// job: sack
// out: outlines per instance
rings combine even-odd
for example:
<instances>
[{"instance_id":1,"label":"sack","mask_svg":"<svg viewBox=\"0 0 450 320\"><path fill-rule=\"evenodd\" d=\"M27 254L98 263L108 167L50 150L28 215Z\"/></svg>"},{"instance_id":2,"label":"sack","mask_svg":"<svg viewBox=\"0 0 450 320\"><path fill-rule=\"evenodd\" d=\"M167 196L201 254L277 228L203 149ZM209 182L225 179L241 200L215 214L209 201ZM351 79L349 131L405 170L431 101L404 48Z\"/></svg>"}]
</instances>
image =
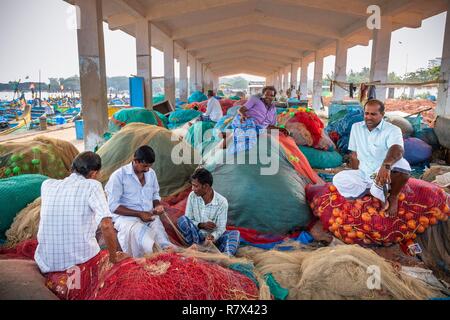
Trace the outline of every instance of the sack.
<instances>
[{"instance_id":1,"label":"sack","mask_svg":"<svg viewBox=\"0 0 450 320\"><path fill-rule=\"evenodd\" d=\"M399 194L398 213L396 218L386 218L381 210L382 205L379 200L370 195L354 200L348 200L341 196L331 182L324 185L307 185L306 190L307 199L314 214L319 217L325 229L329 230L336 237L348 244L356 243L365 246L374 244L383 245L389 245L394 243L407 242L416 238L418 234L423 233L428 227L432 227L440 221L446 221L450 213L450 199L444 191L436 185L420 180L410 178Z\"/></svg>"},{"instance_id":2,"label":"sack","mask_svg":"<svg viewBox=\"0 0 450 320\"><path fill-rule=\"evenodd\" d=\"M408 138L404 140L404 157L411 165L415 165L429 161L432 155L432 147L425 142L417 138Z\"/></svg>"}]
</instances>

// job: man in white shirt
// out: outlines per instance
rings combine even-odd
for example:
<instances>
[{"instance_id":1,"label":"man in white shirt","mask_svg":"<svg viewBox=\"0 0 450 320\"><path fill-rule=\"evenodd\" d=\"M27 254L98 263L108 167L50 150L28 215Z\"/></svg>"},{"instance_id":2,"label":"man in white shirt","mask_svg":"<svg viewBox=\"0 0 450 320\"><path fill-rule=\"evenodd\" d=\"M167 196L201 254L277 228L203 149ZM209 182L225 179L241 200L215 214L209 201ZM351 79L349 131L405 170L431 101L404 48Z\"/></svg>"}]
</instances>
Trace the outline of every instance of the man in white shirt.
<instances>
[{"instance_id":1,"label":"man in white shirt","mask_svg":"<svg viewBox=\"0 0 450 320\"><path fill-rule=\"evenodd\" d=\"M188 198L185 215L179 218L177 224L184 238L188 245L211 242L215 243L220 251L230 256L235 255L239 245L239 240L240 234L238 230L226 231L228 204L227 199L212 189L213 178L210 172L203 168L198 168L191 177L192 191Z\"/></svg>"},{"instance_id":2,"label":"man in white shirt","mask_svg":"<svg viewBox=\"0 0 450 320\"><path fill-rule=\"evenodd\" d=\"M85 152L78 155L73 162L71 175L63 180L48 179L41 186L41 206L39 228L37 236L38 244L35 254L35 260L42 273L59 272L65 271L77 265L84 264L98 255L101 250L96 239L96 230L100 225L109 253L109 260L113 263L119 262L127 257L123 252L117 252L117 240L112 221L112 215L109 210L104 192L101 183L95 180L101 167L101 158L93 152Z\"/></svg>"},{"instance_id":3,"label":"man in white shirt","mask_svg":"<svg viewBox=\"0 0 450 320\"><path fill-rule=\"evenodd\" d=\"M160 204L159 187L156 174L151 167L155 160L155 154L152 148L148 146L142 146L135 151L134 159L131 163L120 168L112 174L105 188L108 198L109 207L113 215L114 225L118 233L118 239L123 251L135 257L140 257L153 252L155 244L164 250L175 247L169 240L166 232L159 217L164 211L164 207Z\"/></svg>"},{"instance_id":4,"label":"man in white shirt","mask_svg":"<svg viewBox=\"0 0 450 320\"><path fill-rule=\"evenodd\" d=\"M351 151L351 170L340 171L333 179L333 183L341 195L348 198L358 198L370 191L372 195L385 203L386 217L396 217L398 206L398 196L402 188L407 182L410 176L411 169L409 164L403 157L403 139L401 129L383 120L384 114L384 104L377 100L369 100L364 107L364 121L353 124L351 131L348 149Z\"/></svg>"},{"instance_id":5,"label":"man in white shirt","mask_svg":"<svg viewBox=\"0 0 450 320\"><path fill-rule=\"evenodd\" d=\"M208 90L208 98L207 109L205 113L204 114L204 119L210 119L211 121L218 122L223 116L223 112L220 104L218 100L215 98L213 90Z\"/></svg>"}]
</instances>

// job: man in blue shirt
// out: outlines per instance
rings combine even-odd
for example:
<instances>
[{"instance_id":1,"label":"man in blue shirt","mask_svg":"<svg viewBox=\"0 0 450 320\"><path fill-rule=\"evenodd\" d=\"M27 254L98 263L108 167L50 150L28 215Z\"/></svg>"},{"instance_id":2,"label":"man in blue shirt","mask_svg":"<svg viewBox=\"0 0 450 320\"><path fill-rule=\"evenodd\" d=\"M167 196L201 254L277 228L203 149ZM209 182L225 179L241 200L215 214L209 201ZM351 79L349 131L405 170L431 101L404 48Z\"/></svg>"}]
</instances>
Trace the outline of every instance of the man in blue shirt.
<instances>
[{"instance_id":1,"label":"man in blue shirt","mask_svg":"<svg viewBox=\"0 0 450 320\"><path fill-rule=\"evenodd\" d=\"M381 200L385 205L384 210L387 217L396 217L398 207L398 196L402 188L407 182L410 176L411 169L409 164L403 157L404 152L402 132L399 128L383 120L384 114L384 104L378 100L369 100L364 107L364 121L353 124L350 135L349 150L352 151L350 159L350 165L353 170L345 170L335 175L333 182L340 194L347 198L359 198L369 191L375 197Z\"/></svg>"}]
</instances>

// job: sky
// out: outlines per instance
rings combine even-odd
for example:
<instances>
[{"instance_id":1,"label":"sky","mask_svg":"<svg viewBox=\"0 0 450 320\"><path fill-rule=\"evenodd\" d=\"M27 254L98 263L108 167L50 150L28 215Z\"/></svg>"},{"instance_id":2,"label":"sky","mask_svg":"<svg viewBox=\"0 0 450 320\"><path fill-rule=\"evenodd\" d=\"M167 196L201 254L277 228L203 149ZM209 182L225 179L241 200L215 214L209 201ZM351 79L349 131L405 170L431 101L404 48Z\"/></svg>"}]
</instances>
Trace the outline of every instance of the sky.
<instances>
[{"instance_id":1,"label":"sky","mask_svg":"<svg viewBox=\"0 0 450 320\"><path fill-rule=\"evenodd\" d=\"M30 81L37 81L41 69L41 80L48 82L49 77L64 78L79 74L76 30L70 26L73 19L73 7L62 0L0 0L0 83L22 79L29 75ZM446 12L423 21L422 27L417 29L403 28L393 32L391 42L391 55L389 67L389 72L393 71L401 75L427 66L429 60L442 56ZM136 51L134 38L120 31L112 31L104 24L105 47L107 76L129 76L136 73ZM348 56L347 73L351 70L358 71L365 67L370 67L371 47L371 43L367 46L357 46L349 49ZM153 48L152 53L153 76L163 76L163 53ZM330 74L334 68L335 56L329 56L324 59L324 75ZM309 78L313 78L313 64L310 64L308 71ZM261 78L248 75L242 75L250 80L261 80ZM180 73L178 64L175 68L176 77Z\"/></svg>"}]
</instances>

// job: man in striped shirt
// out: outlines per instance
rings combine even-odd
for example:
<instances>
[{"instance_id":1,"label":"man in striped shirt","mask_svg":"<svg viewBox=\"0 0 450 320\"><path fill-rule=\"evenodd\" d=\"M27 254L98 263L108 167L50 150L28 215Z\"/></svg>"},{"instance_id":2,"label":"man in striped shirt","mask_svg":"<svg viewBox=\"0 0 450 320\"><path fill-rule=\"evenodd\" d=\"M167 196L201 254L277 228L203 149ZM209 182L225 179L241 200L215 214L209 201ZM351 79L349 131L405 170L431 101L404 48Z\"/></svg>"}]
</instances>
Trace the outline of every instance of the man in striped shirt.
<instances>
[{"instance_id":1,"label":"man in striped shirt","mask_svg":"<svg viewBox=\"0 0 450 320\"><path fill-rule=\"evenodd\" d=\"M235 230L231 231L226 231L228 204L227 199L212 189L213 181L212 174L207 170L203 168L198 168L191 177L192 191L188 198L185 215L178 219L178 226L184 238L188 245L206 243L215 243L221 252L231 256L236 254L239 244L239 231Z\"/></svg>"}]
</instances>

